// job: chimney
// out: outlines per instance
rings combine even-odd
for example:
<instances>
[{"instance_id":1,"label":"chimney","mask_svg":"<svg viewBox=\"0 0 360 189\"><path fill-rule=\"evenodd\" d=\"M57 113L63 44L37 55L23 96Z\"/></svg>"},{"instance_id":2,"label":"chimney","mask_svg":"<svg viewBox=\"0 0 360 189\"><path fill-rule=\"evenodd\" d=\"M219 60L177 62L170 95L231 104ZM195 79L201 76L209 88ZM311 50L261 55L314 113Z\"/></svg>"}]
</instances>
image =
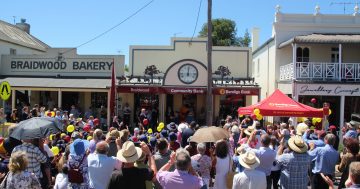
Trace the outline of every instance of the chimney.
<instances>
[{"instance_id":1,"label":"chimney","mask_svg":"<svg viewBox=\"0 0 360 189\"><path fill-rule=\"evenodd\" d=\"M26 24L26 19L22 18L21 17L21 21L20 23L16 23L16 27L17 27L22 30L29 34L30 34L30 26L27 22Z\"/></svg>"},{"instance_id":2,"label":"chimney","mask_svg":"<svg viewBox=\"0 0 360 189\"><path fill-rule=\"evenodd\" d=\"M255 26L252 30L252 41L251 39L252 45L252 50L255 51L259 46L259 35L260 29L256 27Z\"/></svg>"}]
</instances>

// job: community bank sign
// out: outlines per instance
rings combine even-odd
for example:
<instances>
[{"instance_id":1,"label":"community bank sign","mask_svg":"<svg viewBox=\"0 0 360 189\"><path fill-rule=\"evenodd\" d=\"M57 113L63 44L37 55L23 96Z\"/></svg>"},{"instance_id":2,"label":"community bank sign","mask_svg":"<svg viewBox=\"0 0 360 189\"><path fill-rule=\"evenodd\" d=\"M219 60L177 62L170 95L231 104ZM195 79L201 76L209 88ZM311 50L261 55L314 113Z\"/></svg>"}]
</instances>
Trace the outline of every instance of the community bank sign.
<instances>
[{"instance_id":1,"label":"community bank sign","mask_svg":"<svg viewBox=\"0 0 360 189\"><path fill-rule=\"evenodd\" d=\"M342 84L344 85L332 84L296 84L296 92L300 95L313 95L334 96L360 96L360 85L348 85Z\"/></svg>"}]
</instances>

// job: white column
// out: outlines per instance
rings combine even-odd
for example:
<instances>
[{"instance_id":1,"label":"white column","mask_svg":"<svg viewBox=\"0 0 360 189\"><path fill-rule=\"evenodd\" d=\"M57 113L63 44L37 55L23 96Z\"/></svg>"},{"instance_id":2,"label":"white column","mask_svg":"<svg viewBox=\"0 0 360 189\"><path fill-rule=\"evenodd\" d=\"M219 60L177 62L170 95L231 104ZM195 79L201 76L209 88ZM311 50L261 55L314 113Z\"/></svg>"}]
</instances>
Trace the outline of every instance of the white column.
<instances>
[{"instance_id":1,"label":"white column","mask_svg":"<svg viewBox=\"0 0 360 189\"><path fill-rule=\"evenodd\" d=\"M61 107L62 109L62 92L60 88L58 90L58 107L60 108Z\"/></svg>"},{"instance_id":2,"label":"white column","mask_svg":"<svg viewBox=\"0 0 360 189\"><path fill-rule=\"evenodd\" d=\"M342 71L341 67L342 63L342 44L339 44L339 81L341 81L341 77Z\"/></svg>"},{"instance_id":3,"label":"white column","mask_svg":"<svg viewBox=\"0 0 360 189\"><path fill-rule=\"evenodd\" d=\"M297 59L296 61L296 56L297 44L295 43L292 44L293 50L292 54L293 58L292 56L293 66L293 71L294 75L293 76L293 80L295 80L297 76L296 63Z\"/></svg>"},{"instance_id":4,"label":"white column","mask_svg":"<svg viewBox=\"0 0 360 189\"><path fill-rule=\"evenodd\" d=\"M299 100L298 95L298 93L296 89L296 83L294 80L292 86L293 87L292 90L292 94L293 100L297 101ZM293 123L292 123L295 128L296 128L297 124L298 124L297 121L297 117L292 117Z\"/></svg>"},{"instance_id":5,"label":"white column","mask_svg":"<svg viewBox=\"0 0 360 189\"><path fill-rule=\"evenodd\" d=\"M340 121L339 125L340 123L339 128L340 128L339 131L339 136L340 140L339 138L341 145L342 143L342 128L344 125L344 116L345 100L345 96L341 96L340 103Z\"/></svg>"},{"instance_id":6,"label":"white column","mask_svg":"<svg viewBox=\"0 0 360 189\"><path fill-rule=\"evenodd\" d=\"M16 90L14 89L13 88L11 92L12 92L11 98L12 96L12 110L16 108ZM18 110L19 113L21 110Z\"/></svg>"}]
</instances>

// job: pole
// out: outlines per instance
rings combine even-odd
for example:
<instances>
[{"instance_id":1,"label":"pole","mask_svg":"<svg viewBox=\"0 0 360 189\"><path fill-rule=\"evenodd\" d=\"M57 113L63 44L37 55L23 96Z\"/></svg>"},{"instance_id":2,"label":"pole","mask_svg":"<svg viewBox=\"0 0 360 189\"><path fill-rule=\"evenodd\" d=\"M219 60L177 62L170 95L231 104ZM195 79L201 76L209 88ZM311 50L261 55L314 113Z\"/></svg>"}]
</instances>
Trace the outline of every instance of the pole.
<instances>
[{"instance_id":1,"label":"pole","mask_svg":"<svg viewBox=\"0 0 360 189\"><path fill-rule=\"evenodd\" d=\"M209 126L213 125L213 103L212 84L213 84L212 79L212 0L208 0L208 11L207 30L208 28L207 35L207 62L208 60L207 69L208 76L207 87L207 93L206 99L207 105L206 124Z\"/></svg>"}]
</instances>

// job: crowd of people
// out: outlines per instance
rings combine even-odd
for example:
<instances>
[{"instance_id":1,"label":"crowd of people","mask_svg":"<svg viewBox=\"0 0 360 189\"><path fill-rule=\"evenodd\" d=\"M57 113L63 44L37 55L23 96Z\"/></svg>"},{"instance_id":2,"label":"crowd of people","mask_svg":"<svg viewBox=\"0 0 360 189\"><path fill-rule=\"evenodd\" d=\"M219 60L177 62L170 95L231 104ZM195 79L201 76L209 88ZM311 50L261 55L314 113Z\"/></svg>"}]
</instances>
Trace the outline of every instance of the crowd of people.
<instances>
[{"instance_id":1,"label":"crowd of people","mask_svg":"<svg viewBox=\"0 0 360 189\"><path fill-rule=\"evenodd\" d=\"M141 126L132 128L114 118L114 125L104 132L99 125L101 121L91 115L87 118L64 117L60 111L48 112L36 116L51 117L62 122L61 132L42 138L29 139L21 141L11 137L5 138L0 138L0 154L1 158L0 171L1 183L0 188L48 188L63 189L67 188L82 189L122 188L141 189L198 189L203 188L226 189L297 188L301 189L310 187L314 189L333 188L338 184L338 188L360 188L360 158L359 151L360 115L353 115L352 120L340 129L332 124L327 130L313 127L310 119L303 120L296 127L287 123L275 123L264 127L260 122L249 117L235 118L229 116L218 125L230 136L217 141L204 143L196 143L191 140L193 136L200 127L195 121L188 123L184 121L179 124L173 122L166 124L160 122L156 128ZM16 128L16 125L9 128L9 134ZM335 173L340 174L340 179L336 178ZM344 137L339 137L340 131Z\"/></svg>"}]
</instances>

